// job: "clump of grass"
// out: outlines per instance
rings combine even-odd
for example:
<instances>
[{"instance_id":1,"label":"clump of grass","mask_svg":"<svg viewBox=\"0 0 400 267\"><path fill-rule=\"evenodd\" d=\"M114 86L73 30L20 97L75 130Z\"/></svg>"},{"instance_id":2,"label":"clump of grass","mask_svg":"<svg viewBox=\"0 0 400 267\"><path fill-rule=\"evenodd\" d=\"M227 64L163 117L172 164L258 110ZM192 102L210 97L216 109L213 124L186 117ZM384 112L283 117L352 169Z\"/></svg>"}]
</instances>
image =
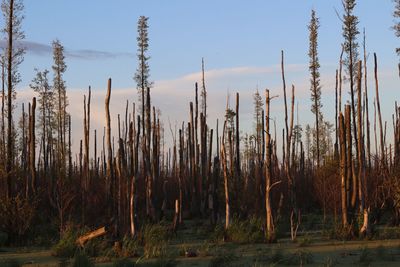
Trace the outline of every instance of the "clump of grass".
<instances>
[{"instance_id":1,"label":"clump of grass","mask_svg":"<svg viewBox=\"0 0 400 267\"><path fill-rule=\"evenodd\" d=\"M396 239L400 238L400 231L397 227L393 227L385 226L384 228L378 231L378 235L379 239Z\"/></svg>"},{"instance_id":2,"label":"clump of grass","mask_svg":"<svg viewBox=\"0 0 400 267\"><path fill-rule=\"evenodd\" d=\"M262 230L263 224L261 220L255 217L251 217L250 219L246 220L240 220L237 218L233 218L232 222L227 230L227 235L229 239L233 242L240 243L258 243L264 241L264 235Z\"/></svg>"},{"instance_id":3,"label":"clump of grass","mask_svg":"<svg viewBox=\"0 0 400 267\"><path fill-rule=\"evenodd\" d=\"M123 238L122 243L122 255L125 257L135 257L139 255L139 251L140 247L139 241L137 238L133 238L127 235Z\"/></svg>"},{"instance_id":4,"label":"clump of grass","mask_svg":"<svg viewBox=\"0 0 400 267\"><path fill-rule=\"evenodd\" d=\"M160 224L149 224L145 225L142 231L144 247L144 254L145 258L155 258L165 256L168 243L168 235L166 227Z\"/></svg>"},{"instance_id":5,"label":"clump of grass","mask_svg":"<svg viewBox=\"0 0 400 267\"><path fill-rule=\"evenodd\" d=\"M75 267L94 267L94 264L91 260L83 251L78 251L80 252L76 253L73 259L72 265L70 266Z\"/></svg>"},{"instance_id":6,"label":"clump of grass","mask_svg":"<svg viewBox=\"0 0 400 267\"><path fill-rule=\"evenodd\" d=\"M217 244L224 241L225 234L225 230L223 225L219 224L218 223L212 231L210 231L209 240L209 242Z\"/></svg>"},{"instance_id":7,"label":"clump of grass","mask_svg":"<svg viewBox=\"0 0 400 267\"><path fill-rule=\"evenodd\" d=\"M199 253L197 253L200 257L204 257L211 256L213 255L215 251L215 245L211 243L206 241L198 248L197 252Z\"/></svg>"},{"instance_id":8,"label":"clump of grass","mask_svg":"<svg viewBox=\"0 0 400 267\"><path fill-rule=\"evenodd\" d=\"M2 259L4 260L0 260L0 266L7 267L19 267L23 265L16 259Z\"/></svg>"},{"instance_id":9,"label":"clump of grass","mask_svg":"<svg viewBox=\"0 0 400 267\"><path fill-rule=\"evenodd\" d=\"M77 249L76 243L75 242L78 236L78 233L71 227L69 227L64 233L58 243L52 247L52 255L58 257L67 257L69 258L74 256Z\"/></svg>"},{"instance_id":10,"label":"clump of grass","mask_svg":"<svg viewBox=\"0 0 400 267\"><path fill-rule=\"evenodd\" d=\"M312 242L312 240L308 234L302 237L298 238L298 246L300 247L304 247L309 246Z\"/></svg>"},{"instance_id":11,"label":"clump of grass","mask_svg":"<svg viewBox=\"0 0 400 267\"><path fill-rule=\"evenodd\" d=\"M140 262L141 259L140 259L136 262L135 266L140 267L174 267L178 265L178 263L175 259L166 257L162 256L164 257L159 258L153 262L149 262L143 263L145 262Z\"/></svg>"}]
</instances>

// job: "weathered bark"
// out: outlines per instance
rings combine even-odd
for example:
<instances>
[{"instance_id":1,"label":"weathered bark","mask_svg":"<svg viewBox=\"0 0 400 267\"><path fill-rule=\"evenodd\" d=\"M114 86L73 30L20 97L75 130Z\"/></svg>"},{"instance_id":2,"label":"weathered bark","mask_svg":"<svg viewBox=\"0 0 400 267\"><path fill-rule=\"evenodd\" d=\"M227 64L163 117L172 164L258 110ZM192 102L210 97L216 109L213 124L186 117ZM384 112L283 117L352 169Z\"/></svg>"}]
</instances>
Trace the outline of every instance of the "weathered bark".
<instances>
[{"instance_id":1,"label":"weathered bark","mask_svg":"<svg viewBox=\"0 0 400 267\"><path fill-rule=\"evenodd\" d=\"M378 76L378 72L377 57L375 52L374 54L374 75L375 79L376 99L376 103L378 115L378 119L380 131L380 148L381 150L380 161L384 168L386 164L386 159L384 142L383 131L382 119L381 114L380 104L379 95L379 89Z\"/></svg>"},{"instance_id":2,"label":"weathered bark","mask_svg":"<svg viewBox=\"0 0 400 267\"><path fill-rule=\"evenodd\" d=\"M35 151L36 146L35 127L35 116L36 104L36 100L35 96L32 100L31 112L30 119L30 145L29 143L30 149L30 165L29 170L30 168L31 184L32 191L35 195L37 189L36 170L35 166L36 158L36 149Z\"/></svg>"},{"instance_id":3,"label":"weathered bark","mask_svg":"<svg viewBox=\"0 0 400 267\"><path fill-rule=\"evenodd\" d=\"M270 195L272 187L278 183L271 184L271 146L270 129L269 125L270 115L270 100L269 91L267 88L266 93L266 102L265 109L266 113L265 118L265 150L266 154L265 165L265 197L266 219L266 237L269 242L274 242L276 237L275 235L274 224L271 205L271 195Z\"/></svg>"},{"instance_id":4,"label":"weathered bark","mask_svg":"<svg viewBox=\"0 0 400 267\"><path fill-rule=\"evenodd\" d=\"M236 93L236 134L235 138L236 144L236 162L235 160L236 166L236 173L239 179L240 179L241 175L241 171L240 152L240 146L239 127L239 93Z\"/></svg>"},{"instance_id":5,"label":"weathered bark","mask_svg":"<svg viewBox=\"0 0 400 267\"><path fill-rule=\"evenodd\" d=\"M224 181L225 199L225 229L228 229L230 224L230 202L229 193L228 178L227 161L226 154L225 141L226 121L224 123L222 139L221 146L221 157L223 168Z\"/></svg>"},{"instance_id":6,"label":"weathered bark","mask_svg":"<svg viewBox=\"0 0 400 267\"><path fill-rule=\"evenodd\" d=\"M340 166L341 188L341 197L342 219L342 224L344 229L348 228L348 213L347 208L348 204L347 197L347 170L346 137L346 133L349 129L345 129L344 117L342 113L340 113L339 118L339 130L340 134L339 138L340 144Z\"/></svg>"},{"instance_id":7,"label":"weathered bark","mask_svg":"<svg viewBox=\"0 0 400 267\"><path fill-rule=\"evenodd\" d=\"M365 32L365 28L364 30L363 46L364 56L364 87L365 99L366 119L366 139L367 137L366 144L366 156L368 164L368 169L372 168L371 167L371 161L370 140L370 127L369 112L368 91L367 67L367 55L366 51Z\"/></svg>"},{"instance_id":8,"label":"weathered bark","mask_svg":"<svg viewBox=\"0 0 400 267\"><path fill-rule=\"evenodd\" d=\"M12 101L13 81L12 76L13 60L13 40L14 4L14 0L9 0L9 17L7 35L8 39L7 56L7 62L8 60L7 69L7 116L8 125L7 132L7 158L6 165L7 187L6 196L8 199L13 197L12 183L13 177L13 162L14 156L13 145L14 137L12 133L12 126L13 122L12 115L12 108L13 110Z\"/></svg>"},{"instance_id":9,"label":"weathered bark","mask_svg":"<svg viewBox=\"0 0 400 267\"><path fill-rule=\"evenodd\" d=\"M106 132L107 154L107 162L106 167L107 169L106 174L106 178L108 185L108 190L109 216L112 216L112 210L114 198L114 185L113 164L112 166L113 159L111 139L111 120L109 107L111 95L111 77L108 81L107 92L105 100L106 125Z\"/></svg>"}]
</instances>

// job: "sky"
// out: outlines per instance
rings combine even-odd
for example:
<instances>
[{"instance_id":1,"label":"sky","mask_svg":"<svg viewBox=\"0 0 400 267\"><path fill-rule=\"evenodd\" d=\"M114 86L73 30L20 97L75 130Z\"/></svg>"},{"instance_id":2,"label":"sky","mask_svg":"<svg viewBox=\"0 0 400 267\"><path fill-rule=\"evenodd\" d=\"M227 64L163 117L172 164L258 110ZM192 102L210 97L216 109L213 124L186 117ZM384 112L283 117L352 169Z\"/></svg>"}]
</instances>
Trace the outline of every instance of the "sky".
<instances>
[{"instance_id":1,"label":"sky","mask_svg":"<svg viewBox=\"0 0 400 267\"><path fill-rule=\"evenodd\" d=\"M172 127L188 120L189 102L194 100L194 83L201 80L201 58L205 60L209 110L208 123L214 128L216 118L223 119L227 94L231 95L231 104L234 108L234 94L240 93L240 110L241 128L243 132L251 132L253 111L252 96L257 88L262 93L268 87L273 95L279 96L272 101L271 116L277 119L278 133L283 126L283 99L280 63L281 50L285 51L286 80L288 88L295 84L300 124L313 123L313 116L310 110L310 102L308 62L308 25L312 8L320 19L319 42L319 55L321 70L323 112L326 119L334 122L334 97L335 71L338 66L342 39L342 26L340 18L343 11L341 0L254 0L250 1L228 0L185 1L181 0L149 0L145 1L127 0L110 1L106 0L25 0L23 28L26 36L25 43L27 50L24 61L20 67L22 82L17 86L18 103L29 102L34 94L28 87L34 75L34 68L51 70L52 61L51 42L58 38L66 49L66 61L68 68L65 76L70 104L69 110L73 118L73 144L75 152L83 133L83 94L87 93L88 85L93 89L92 114L92 130L97 129L100 133L105 125L104 112L104 97L108 78L112 78L113 90L111 100L112 123L115 129L117 113L123 114L126 100L137 102L137 91L133 76L137 67L136 51L137 21L140 15L149 16L149 32L150 78L154 83L152 90L152 103L161 109L166 133L170 138L169 121ZM394 50L400 45L391 28L394 22L392 15L395 4L390 0L358 0L355 13L360 19L359 28L361 33L365 27L368 58L369 92L371 99L375 94L373 75L373 52L378 54L380 87L383 116L390 126L395 100L399 100L399 79L397 67L399 59ZM345 83L343 96L348 101L348 85ZM374 111L371 100L370 110ZM363 38L359 35L360 45ZM0 23L4 25L2 17Z\"/></svg>"}]
</instances>

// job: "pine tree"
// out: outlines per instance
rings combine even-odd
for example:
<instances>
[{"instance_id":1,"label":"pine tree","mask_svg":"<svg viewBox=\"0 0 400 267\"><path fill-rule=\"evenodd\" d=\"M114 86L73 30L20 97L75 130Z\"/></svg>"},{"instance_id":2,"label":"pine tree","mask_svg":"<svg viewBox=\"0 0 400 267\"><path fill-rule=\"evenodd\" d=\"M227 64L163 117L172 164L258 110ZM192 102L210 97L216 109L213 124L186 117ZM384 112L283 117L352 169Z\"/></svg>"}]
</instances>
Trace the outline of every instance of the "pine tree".
<instances>
[{"instance_id":1,"label":"pine tree","mask_svg":"<svg viewBox=\"0 0 400 267\"><path fill-rule=\"evenodd\" d=\"M55 95L54 102L57 124L57 146L58 156L57 154L58 169L61 175L65 175L66 159L66 139L67 115L66 108L68 104L65 81L64 82L63 76L67 68L65 61L64 48L59 40L55 40L52 45L53 47L53 64L52 68L54 73L53 82L54 91Z\"/></svg>"},{"instance_id":2,"label":"pine tree","mask_svg":"<svg viewBox=\"0 0 400 267\"><path fill-rule=\"evenodd\" d=\"M358 25L358 17L353 14L354 9L356 5L356 0L343 0L342 4L344 9L343 22L342 30L343 28L344 45L343 43L344 51L347 56L344 61L344 65L346 66L347 70L347 74L349 75L350 87L351 101L352 117L354 125L353 130L354 139L357 145L357 129L355 125L356 119L356 109L354 97L354 84L357 72L357 68L354 67L358 60L359 56L358 52L358 48L357 35L359 34ZM357 146L356 150L357 162L359 154Z\"/></svg>"},{"instance_id":3,"label":"pine tree","mask_svg":"<svg viewBox=\"0 0 400 267\"><path fill-rule=\"evenodd\" d=\"M52 128L54 121L54 94L53 87L49 83L48 76L49 70L40 71L35 68L36 74L31 83L30 86L38 95L39 111L39 121L38 126L41 131L41 139L43 158L42 157L44 174L46 176L48 170L49 162L49 154L51 147L50 147L53 132Z\"/></svg>"},{"instance_id":4,"label":"pine tree","mask_svg":"<svg viewBox=\"0 0 400 267\"><path fill-rule=\"evenodd\" d=\"M321 95L320 74L319 69L320 67L318 55L318 30L320 26L319 19L316 15L315 10L312 10L310 23L308 27L309 31L309 39L310 45L308 54L310 58L309 66L309 70L311 74L311 80L310 78L311 86L310 88L311 92L311 98L312 102L311 111L315 115L316 133L316 149L317 165L319 168L320 160L320 122L322 118L321 113L322 104L321 101Z\"/></svg>"},{"instance_id":5,"label":"pine tree","mask_svg":"<svg viewBox=\"0 0 400 267\"><path fill-rule=\"evenodd\" d=\"M150 75L150 70L148 62L150 58L147 54L148 49L149 45L148 28L148 17L140 16L138 21L137 30L138 35L137 40L138 50L137 48L138 67L135 74L134 78L137 84L137 88L139 95L139 100L141 103L141 111L142 125L145 126L145 120L146 122L145 113L146 108L147 110L147 105L146 100L147 92L151 87L153 83L149 81ZM145 131L147 127L143 127L143 136L145 135Z\"/></svg>"},{"instance_id":6,"label":"pine tree","mask_svg":"<svg viewBox=\"0 0 400 267\"><path fill-rule=\"evenodd\" d=\"M25 49L17 44L25 38L24 32L22 30L22 22L24 18L23 14L22 14L24 7L22 0L3 0L1 7L5 23L5 25L2 32L6 41L6 46L4 50L4 55L5 59L3 62L4 66L4 73L7 77L5 83L7 87L7 95L3 95L7 100L7 158L6 162L7 184L7 192L6 190L7 197L13 197L11 182L12 184L12 174L14 158L15 142L13 132L13 122L12 113L14 108L13 101L16 94L15 90L16 86L20 81L20 75L18 71L18 66L23 62Z\"/></svg>"},{"instance_id":7,"label":"pine tree","mask_svg":"<svg viewBox=\"0 0 400 267\"><path fill-rule=\"evenodd\" d=\"M397 19L397 20L394 25L393 28L397 37L400 37L400 0L394 0L395 4L395 10L393 14L394 18ZM400 57L400 48L396 48L396 52Z\"/></svg>"}]
</instances>

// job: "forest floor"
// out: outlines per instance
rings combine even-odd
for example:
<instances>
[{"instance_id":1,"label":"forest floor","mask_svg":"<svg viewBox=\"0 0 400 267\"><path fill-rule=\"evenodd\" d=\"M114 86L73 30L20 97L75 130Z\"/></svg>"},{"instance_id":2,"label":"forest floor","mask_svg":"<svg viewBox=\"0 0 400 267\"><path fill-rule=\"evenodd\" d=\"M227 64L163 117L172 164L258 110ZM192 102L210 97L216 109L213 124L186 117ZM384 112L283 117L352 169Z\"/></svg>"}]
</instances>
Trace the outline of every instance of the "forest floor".
<instances>
[{"instance_id":1,"label":"forest floor","mask_svg":"<svg viewBox=\"0 0 400 267\"><path fill-rule=\"evenodd\" d=\"M386 266L400 266L400 239L372 240L344 241L332 240L321 238L321 233L313 231L299 233L298 241L294 243L287 238L280 238L276 244L257 243L253 244L241 244L229 242L210 242L201 226L196 227L196 222L187 221L185 227L178 232L177 236L171 239L166 250L167 257L159 259L130 258L131 262L138 263L134 266L250 266L256 267L267 266ZM62 259L52 256L51 249L30 247L24 248L0 248L0 263L5 260L16 260L24 266L67 266L71 259ZM112 261L102 258L93 258L97 266L115 266ZM193 257L186 257L185 252L193 253Z\"/></svg>"}]
</instances>

